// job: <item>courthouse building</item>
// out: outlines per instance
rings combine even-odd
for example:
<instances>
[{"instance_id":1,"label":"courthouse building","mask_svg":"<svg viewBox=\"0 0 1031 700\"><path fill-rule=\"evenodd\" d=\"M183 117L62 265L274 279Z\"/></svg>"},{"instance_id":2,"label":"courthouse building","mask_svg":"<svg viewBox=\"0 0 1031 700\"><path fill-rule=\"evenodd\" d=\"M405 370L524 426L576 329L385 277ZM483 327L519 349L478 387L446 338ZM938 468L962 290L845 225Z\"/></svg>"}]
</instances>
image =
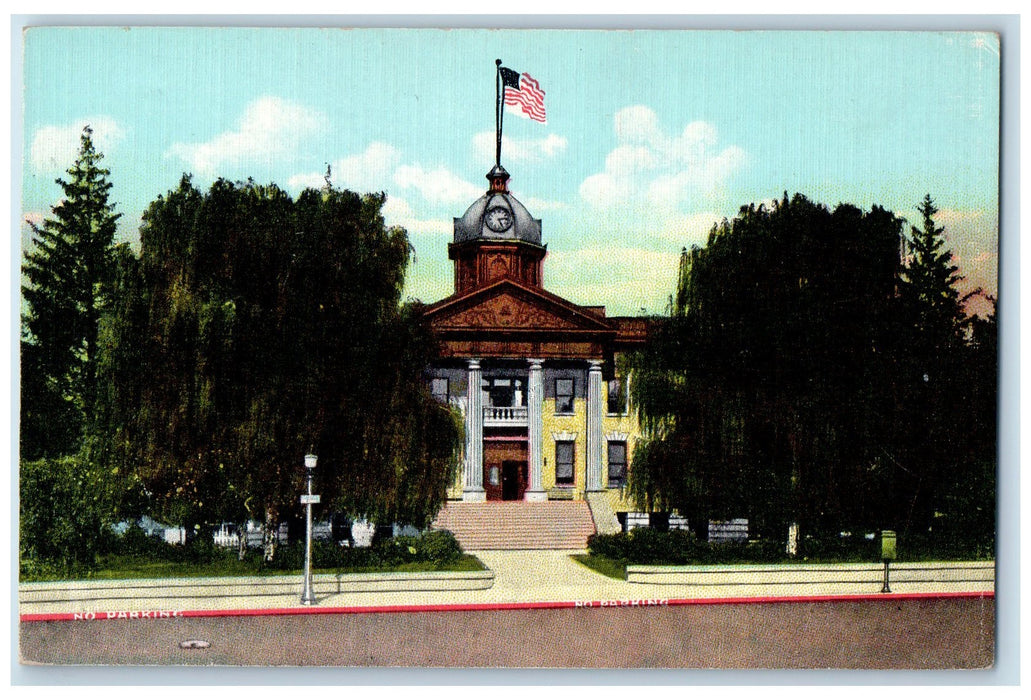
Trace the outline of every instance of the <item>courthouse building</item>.
<instances>
[{"instance_id":1,"label":"courthouse building","mask_svg":"<svg viewBox=\"0 0 1031 700\"><path fill-rule=\"evenodd\" d=\"M462 473L436 526L458 531L471 526L459 520L477 517L480 529L500 529L522 515L522 530L561 529L559 521L588 518L587 525L601 531L618 530L631 506L621 495L640 428L627 410L626 379L618 374L618 357L646 340L647 324L643 317L608 317L603 306L580 306L544 289L547 246L542 242L542 224L508 191L508 173L499 165L488 172L489 190L454 221L454 237L447 250L454 267L454 293L426 308L424 316L440 341L441 355L426 375L436 397L459 408L464 418L465 444ZM505 510L505 501L526 504ZM535 546L515 539L508 546Z\"/></svg>"}]
</instances>

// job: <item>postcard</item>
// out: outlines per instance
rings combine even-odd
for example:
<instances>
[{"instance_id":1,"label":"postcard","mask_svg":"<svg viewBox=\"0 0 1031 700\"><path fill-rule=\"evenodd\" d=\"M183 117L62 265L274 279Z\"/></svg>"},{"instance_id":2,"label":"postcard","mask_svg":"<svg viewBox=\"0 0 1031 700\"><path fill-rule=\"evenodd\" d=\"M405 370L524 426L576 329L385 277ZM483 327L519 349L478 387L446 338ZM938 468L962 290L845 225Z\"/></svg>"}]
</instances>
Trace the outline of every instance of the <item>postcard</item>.
<instances>
[{"instance_id":1,"label":"postcard","mask_svg":"<svg viewBox=\"0 0 1031 700\"><path fill-rule=\"evenodd\" d=\"M18 649L22 665L703 669L987 669L995 664L1001 36L977 31L462 29L91 26L35 26L23 32Z\"/></svg>"}]
</instances>

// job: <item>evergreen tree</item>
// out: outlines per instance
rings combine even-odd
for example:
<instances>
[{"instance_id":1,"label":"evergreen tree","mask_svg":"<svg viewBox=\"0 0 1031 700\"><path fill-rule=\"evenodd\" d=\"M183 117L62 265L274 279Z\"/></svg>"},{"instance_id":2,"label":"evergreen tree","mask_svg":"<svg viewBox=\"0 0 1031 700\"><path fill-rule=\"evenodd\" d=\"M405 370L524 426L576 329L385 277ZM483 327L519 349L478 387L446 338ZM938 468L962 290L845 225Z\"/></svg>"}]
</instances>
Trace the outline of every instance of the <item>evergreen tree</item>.
<instances>
[{"instance_id":1,"label":"evergreen tree","mask_svg":"<svg viewBox=\"0 0 1031 700\"><path fill-rule=\"evenodd\" d=\"M920 228L911 227L911 233L906 242L908 260L902 275L900 294L907 307L915 330L914 337L921 352L928 358L945 354L962 342L967 324L966 315L957 285L962 279L946 245L943 228L936 225L934 218L938 211L928 193L917 208L923 220Z\"/></svg>"},{"instance_id":2,"label":"evergreen tree","mask_svg":"<svg viewBox=\"0 0 1031 700\"><path fill-rule=\"evenodd\" d=\"M95 403L99 324L110 303L110 285L115 269L113 240L118 216L109 200L109 171L100 165L103 155L94 148L91 129L88 125L81 131L79 156L68 172L68 179L57 179L65 195L41 226L29 222L34 232L32 251L26 253L22 271L28 282L22 289L26 307L22 335L21 452L24 460L71 453L79 448L85 424L92 414Z\"/></svg>"},{"instance_id":3,"label":"evergreen tree","mask_svg":"<svg viewBox=\"0 0 1031 700\"><path fill-rule=\"evenodd\" d=\"M972 368L971 363L984 362L989 355L968 342L981 343L986 333L980 332L977 339L967 337L972 327L958 289L961 278L945 240L945 229L937 225L934 218L938 211L929 193L918 205L921 227L912 226L905 245L906 259L899 287L901 323L899 338L906 350L899 354L900 431L894 443L893 457L897 466L893 491L906 497L895 505L901 516L897 525L903 534L924 533L946 509L943 503L949 490L966 480L971 467L983 473L985 454L974 459L970 451L971 444L994 440L994 434L984 436L987 416L973 414L972 392L981 390L983 372L994 377L995 362L981 370Z\"/></svg>"}]
</instances>

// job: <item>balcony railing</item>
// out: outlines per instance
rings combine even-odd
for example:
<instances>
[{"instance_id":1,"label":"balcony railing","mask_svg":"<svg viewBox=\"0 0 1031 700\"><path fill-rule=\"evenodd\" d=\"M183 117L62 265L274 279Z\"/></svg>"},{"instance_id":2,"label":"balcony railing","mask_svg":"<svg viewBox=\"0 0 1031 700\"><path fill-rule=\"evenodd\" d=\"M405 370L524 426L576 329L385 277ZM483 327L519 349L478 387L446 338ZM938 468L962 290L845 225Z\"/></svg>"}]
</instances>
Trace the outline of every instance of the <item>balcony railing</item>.
<instances>
[{"instance_id":1,"label":"balcony railing","mask_svg":"<svg viewBox=\"0 0 1031 700\"><path fill-rule=\"evenodd\" d=\"M520 426L527 425L528 421L528 411L527 407L498 407L488 406L483 409L484 426Z\"/></svg>"}]
</instances>

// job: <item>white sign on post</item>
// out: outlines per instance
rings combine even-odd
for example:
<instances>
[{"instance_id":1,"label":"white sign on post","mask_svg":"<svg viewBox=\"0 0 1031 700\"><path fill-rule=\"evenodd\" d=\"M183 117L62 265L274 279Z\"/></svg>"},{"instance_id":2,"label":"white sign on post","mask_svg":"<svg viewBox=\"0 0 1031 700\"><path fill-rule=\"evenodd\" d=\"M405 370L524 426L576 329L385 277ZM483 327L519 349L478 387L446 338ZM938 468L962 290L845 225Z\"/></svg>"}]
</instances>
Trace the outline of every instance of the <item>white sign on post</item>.
<instances>
[{"instance_id":1,"label":"white sign on post","mask_svg":"<svg viewBox=\"0 0 1031 700\"><path fill-rule=\"evenodd\" d=\"M320 504L320 495L309 495L305 494L300 496L300 502L302 505L313 504Z\"/></svg>"}]
</instances>

